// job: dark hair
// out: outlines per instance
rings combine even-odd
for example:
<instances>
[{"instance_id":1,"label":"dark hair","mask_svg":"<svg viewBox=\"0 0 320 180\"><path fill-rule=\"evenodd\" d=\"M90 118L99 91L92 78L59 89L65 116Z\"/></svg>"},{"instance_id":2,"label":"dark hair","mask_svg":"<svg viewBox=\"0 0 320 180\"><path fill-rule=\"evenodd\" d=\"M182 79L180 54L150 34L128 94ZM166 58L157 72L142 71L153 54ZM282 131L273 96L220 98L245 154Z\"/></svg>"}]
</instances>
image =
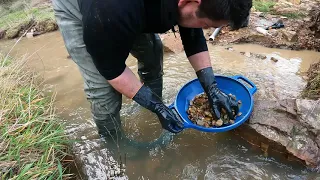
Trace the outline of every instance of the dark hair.
<instances>
[{"instance_id":1,"label":"dark hair","mask_svg":"<svg viewBox=\"0 0 320 180\"><path fill-rule=\"evenodd\" d=\"M198 10L197 15L198 17L203 18L208 18L212 20L225 20L229 21L230 26L234 29L239 29L246 21L249 15L251 7L252 7L252 0L201 0L201 3Z\"/></svg>"}]
</instances>

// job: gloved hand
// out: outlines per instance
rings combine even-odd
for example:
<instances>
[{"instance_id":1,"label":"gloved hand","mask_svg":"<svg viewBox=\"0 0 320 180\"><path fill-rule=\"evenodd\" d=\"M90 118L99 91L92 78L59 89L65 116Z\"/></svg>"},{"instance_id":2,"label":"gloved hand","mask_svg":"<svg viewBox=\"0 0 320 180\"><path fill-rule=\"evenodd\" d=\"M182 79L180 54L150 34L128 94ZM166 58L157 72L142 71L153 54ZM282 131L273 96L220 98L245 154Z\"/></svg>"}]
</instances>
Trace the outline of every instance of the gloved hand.
<instances>
[{"instance_id":1,"label":"gloved hand","mask_svg":"<svg viewBox=\"0 0 320 180\"><path fill-rule=\"evenodd\" d=\"M151 111L155 113L156 113L163 128L173 133L177 133L181 132L183 128L183 124L176 116L172 111L171 109L167 107L155 93L148 87L144 85L143 85L137 93L133 98L134 102L135 101L142 106Z\"/></svg>"},{"instance_id":2,"label":"gloved hand","mask_svg":"<svg viewBox=\"0 0 320 180\"><path fill-rule=\"evenodd\" d=\"M221 113L220 113L223 107L225 109L228 115L231 120L234 120L239 111L238 102L231 97L231 96L227 95L218 88L217 85L213 71L212 67L208 67L200 70L196 72L198 78L204 90L208 97L209 104L211 105L213 113L215 114L217 119L221 119ZM232 109L234 109L235 113L235 115L233 114Z\"/></svg>"}]
</instances>

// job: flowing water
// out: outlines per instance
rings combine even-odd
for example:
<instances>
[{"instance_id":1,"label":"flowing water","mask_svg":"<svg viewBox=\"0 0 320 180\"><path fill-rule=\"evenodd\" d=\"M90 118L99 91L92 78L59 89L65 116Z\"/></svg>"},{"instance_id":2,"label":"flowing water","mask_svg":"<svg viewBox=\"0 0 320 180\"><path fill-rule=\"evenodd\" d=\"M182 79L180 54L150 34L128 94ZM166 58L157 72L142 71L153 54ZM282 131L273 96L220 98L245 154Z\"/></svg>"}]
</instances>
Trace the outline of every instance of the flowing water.
<instances>
[{"instance_id":1,"label":"flowing water","mask_svg":"<svg viewBox=\"0 0 320 180\"><path fill-rule=\"evenodd\" d=\"M244 179L320 179L319 174L310 172L302 165L295 163L290 163L279 156L265 157L261 151L230 132L216 134L210 133L201 133L194 130L185 130L166 145L156 144L150 147L136 146L118 140L119 148L110 138L106 145L116 156L119 152L123 158L126 153L127 176L132 179ZM227 50L226 47L214 46L208 44L214 69L217 74L231 75L240 74L246 76L256 84L259 89L255 96L255 99L293 98L298 96L306 82L298 75L306 71L311 63L319 61L320 53L309 51L294 51L266 48L255 45L234 45L232 50ZM55 105L60 116L65 119L68 125L68 132L78 139L92 139L97 138L94 128L88 128L92 122L88 103L83 92L83 82L76 65L69 59L59 32L54 32L31 39L23 39L12 51L12 56L27 54L30 60L28 65L35 69L43 75L48 92L57 92ZM126 135L137 142L146 142L154 140L161 134L162 130L155 116L132 101L124 97L121 115ZM196 77L194 72L184 53L179 54L166 54L164 58L164 100L167 105L173 102L176 94L185 83ZM266 55L268 59L260 59L243 55L239 52L260 53ZM136 59L129 55L127 64L136 74L137 68ZM1 50L8 50L15 41L0 42ZM270 61L271 57L275 57L279 62Z\"/></svg>"}]
</instances>

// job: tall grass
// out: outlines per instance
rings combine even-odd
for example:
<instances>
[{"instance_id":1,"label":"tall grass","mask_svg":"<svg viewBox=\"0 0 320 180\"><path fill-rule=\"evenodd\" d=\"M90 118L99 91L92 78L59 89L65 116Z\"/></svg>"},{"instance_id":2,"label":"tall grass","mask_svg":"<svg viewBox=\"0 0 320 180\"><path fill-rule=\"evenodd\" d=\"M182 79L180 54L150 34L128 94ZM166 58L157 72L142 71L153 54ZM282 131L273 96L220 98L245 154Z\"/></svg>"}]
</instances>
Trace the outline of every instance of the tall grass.
<instances>
[{"instance_id":1,"label":"tall grass","mask_svg":"<svg viewBox=\"0 0 320 180\"><path fill-rule=\"evenodd\" d=\"M46 97L38 84L40 81L34 74L27 70L24 65L26 61L22 60L17 61L11 58L9 61L4 61L5 57L0 55L0 61L4 62L0 68L0 175L1 179L66 179L72 176L66 174L65 162L64 160L67 154L68 146L68 141L65 136L64 132L63 125L57 118L53 107L53 97Z\"/></svg>"}]
</instances>

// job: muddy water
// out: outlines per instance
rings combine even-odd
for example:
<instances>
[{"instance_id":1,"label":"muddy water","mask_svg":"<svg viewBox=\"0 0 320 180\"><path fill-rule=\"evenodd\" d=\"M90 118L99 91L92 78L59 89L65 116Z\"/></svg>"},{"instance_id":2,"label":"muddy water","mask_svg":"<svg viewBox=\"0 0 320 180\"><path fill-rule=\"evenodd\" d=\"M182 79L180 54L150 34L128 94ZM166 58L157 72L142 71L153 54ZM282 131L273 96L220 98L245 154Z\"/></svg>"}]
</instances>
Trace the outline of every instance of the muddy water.
<instances>
[{"instance_id":1,"label":"muddy water","mask_svg":"<svg viewBox=\"0 0 320 180\"><path fill-rule=\"evenodd\" d=\"M166 146L157 145L149 148L134 146L125 142L119 141L119 149L110 138L106 145L116 156L120 152L122 158L126 152L127 173L130 179L269 179L316 179L318 175L310 172L301 165L287 162L280 157L265 157L260 150L253 147L232 133L221 133L217 134L205 133L200 133L193 130L187 130L177 136ZM228 50L223 47L216 47L209 45L211 59L216 74L232 75L241 74L247 77L255 83L259 89L255 96L256 99L268 99L297 97L305 84L304 80L296 74L305 72L311 62L319 61L320 53L305 51L300 52L265 48L257 45L235 45L232 50ZM48 92L57 92L56 99L57 112L65 119L68 125L68 132L74 134L75 138L82 139L92 139L96 137L94 128L88 128L92 123L88 104L82 89L83 83L77 68L71 59L67 59L67 54L62 39L58 31L31 39L23 39L15 48L12 55L29 55L29 66L42 73ZM146 142L156 139L162 131L156 117L130 100L123 98L123 106L121 113L125 132L128 137L139 142ZM164 80L164 99L167 104L172 103L176 94L185 83L196 77L191 66L183 53L176 55L171 54L165 55L164 68L165 73ZM239 53L241 52L261 53L266 55L268 59L251 58ZM126 64L136 73L137 69L136 60L130 56ZM7 50L15 42L8 41L0 43L1 50ZM271 57L275 57L279 62L270 61Z\"/></svg>"}]
</instances>

